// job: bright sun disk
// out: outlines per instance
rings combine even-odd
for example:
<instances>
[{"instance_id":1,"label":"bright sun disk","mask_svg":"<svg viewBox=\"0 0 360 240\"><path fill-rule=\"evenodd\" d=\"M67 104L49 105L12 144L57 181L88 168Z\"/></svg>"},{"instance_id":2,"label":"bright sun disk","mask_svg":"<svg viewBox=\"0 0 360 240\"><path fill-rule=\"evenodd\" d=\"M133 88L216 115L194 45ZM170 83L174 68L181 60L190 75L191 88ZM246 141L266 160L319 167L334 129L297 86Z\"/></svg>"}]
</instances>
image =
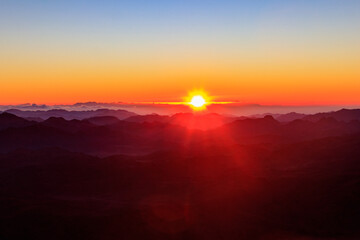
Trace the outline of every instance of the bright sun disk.
<instances>
[{"instance_id":1,"label":"bright sun disk","mask_svg":"<svg viewBox=\"0 0 360 240\"><path fill-rule=\"evenodd\" d=\"M195 107L203 107L206 103L205 99L202 96L198 95L193 97L192 98L190 104L194 106Z\"/></svg>"}]
</instances>

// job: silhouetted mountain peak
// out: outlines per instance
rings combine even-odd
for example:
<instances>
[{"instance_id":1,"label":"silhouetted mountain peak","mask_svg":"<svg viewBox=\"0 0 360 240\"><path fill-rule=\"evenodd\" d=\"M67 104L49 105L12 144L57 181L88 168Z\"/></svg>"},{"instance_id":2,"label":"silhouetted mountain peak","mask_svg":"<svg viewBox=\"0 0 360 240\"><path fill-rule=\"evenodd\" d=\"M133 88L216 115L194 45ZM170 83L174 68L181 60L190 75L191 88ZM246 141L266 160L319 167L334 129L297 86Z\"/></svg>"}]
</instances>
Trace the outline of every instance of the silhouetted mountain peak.
<instances>
[{"instance_id":1,"label":"silhouetted mountain peak","mask_svg":"<svg viewBox=\"0 0 360 240\"><path fill-rule=\"evenodd\" d=\"M266 117L265 115L263 119L269 121L276 121L272 115L266 115Z\"/></svg>"},{"instance_id":2,"label":"silhouetted mountain peak","mask_svg":"<svg viewBox=\"0 0 360 240\"><path fill-rule=\"evenodd\" d=\"M43 122L46 123L65 123L68 121L66 120L62 117L49 117L48 119Z\"/></svg>"},{"instance_id":3,"label":"silhouetted mountain peak","mask_svg":"<svg viewBox=\"0 0 360 240\"><path fill-rule=\"evenodd\" d=\"M45 110L28 111L24 111L15 109L11 109L6 111L19 117L26 118L38 118L47 119L51 117L61 117L67 120L77 119L78 120L82 120L88 118L102 116L111 116L116 117L121 120L129 117L137 115L137 114L125 110L99 109L95 110L77 111L69 111L62 109L55 109L44 111Z\"/></svg>"},{"instance_id":4,"label":"silhouetted mountain peak","mask_svg":"<svg viewBox=\"0 0 360 240\"><path fill-rule=\"evenodd\" d=\"M277 131L280 126L281 128L281 124L271 116L265 116L264 118L260 118L250 119L252 118L244 119L240 119L230 123L224 126L224 128L219 128L220 132L226 129L234 134L245 135L249 136L262 135L273 133Z\"/></svg>"},{"instance_id":5,"label":"silhouetted mountain peak","mask_svg":"<svg viewBox=\"0 0 360 240\"><path fill-rule=\"evenodd\" d=\"M33 122L27 120L10 113L6 112L4 112L0 114L0 130L3 129L5 129L11 127L22 127L31 125Z\"/></svg>"},{"instance_id":6,"label":"silhouetted mountain peak","mask_svg":"<svg viewBox=\"0 0 360 240\"><path fill-rule=\"evenodd\" d=\"M289 112L291 113L284 114L280 114L280 115L276 117L276 121L277 120L281 122L289 122L299 119L303 119L306 115L307 114L303 114L294 112Z\"/></svg>"},{"instance_id":7,"label":"silhouetted mountain peak","mask_svg":"<svg viewBox=\"0 0 360 240\"><path fill-rule=\"evenodd\" d=\"M331 117L339 121L349 122L353 120L360 120L360 109L341 109L341 110L333 112L318 113L316 114L306 116L304 119L316 122L323 118Z\"/></svg>"},{"instance_id":8,"label":"silhouetted mountain peak","mask_svg":"<svg viewBox=\"0 0 360 240\"><path fill-rule=\"evenodd\" d=\"M353 109L349 109L343 108L338 111L336 112L341 113L346 113L357 112L355 108L355 110Z\"/></svg>"},{"instance_id":9,"label":"silhouetted mountain peak","mask_svg":"<svg viewBox=\"0 0 360 240\"><path fill-rule=\"evenodd\" d=\"M25 120L24 119L17 116L11 113L7 112L4 112L0 114L0 119L14 120L15 119L21 119Z\"/></svg>"},{"instance_id":10,"label":"silhouetted mountain peak","mask_svg":"<svg viewBox=\"0 0 360 240\"><path fill-rule=\"evenodd\" d=\"M235 121L239 123L258 124L277 124L275 125L280 124L277 120L275 120L273 116L269 115L266 116L262 118L258 118L252 119L250 118L246 119L242 119Z\"/></svg>"}]
</instances>

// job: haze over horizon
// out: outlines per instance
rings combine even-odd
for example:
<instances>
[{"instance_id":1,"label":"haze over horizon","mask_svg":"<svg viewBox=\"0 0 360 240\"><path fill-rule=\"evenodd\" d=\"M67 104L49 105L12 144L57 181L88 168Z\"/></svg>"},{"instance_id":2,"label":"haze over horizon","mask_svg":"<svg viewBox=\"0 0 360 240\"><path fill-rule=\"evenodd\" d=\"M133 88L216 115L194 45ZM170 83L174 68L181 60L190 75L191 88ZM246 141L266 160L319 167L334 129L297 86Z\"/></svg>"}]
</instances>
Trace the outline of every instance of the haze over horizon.
<instances>
[{"instance_id":1,"label":"haze over horizon","mask_svg":"<svg viewBox=\"0 0 360 240\"><path fill-rule=\"evenodd\" d=\"M178 113L190 113L194 112L190 107L184 104L170 104L162 103L164 104L138 103L126 103L122 102L112 103L84 102L82 103L53 105L39 104L33 104L29 103L16 105L0 105L0 112L12 109L16 109L24 111L45 111L53 109L72 111L85 111L101 109L112 109L116 110L118 109L130 111L140 115L151 114L171 115ZM208 106L207 109L199 112L201 114L213 113L238 116L248 116L266 114L284 114L294 112L304 114L314 114L320 112L326 112L337 111L343 109L359 109L360 105L304 105L306 106L275 105L245 104L234 102L235 103L223 104L213 104Z\"/></svg>"}]
</instances>

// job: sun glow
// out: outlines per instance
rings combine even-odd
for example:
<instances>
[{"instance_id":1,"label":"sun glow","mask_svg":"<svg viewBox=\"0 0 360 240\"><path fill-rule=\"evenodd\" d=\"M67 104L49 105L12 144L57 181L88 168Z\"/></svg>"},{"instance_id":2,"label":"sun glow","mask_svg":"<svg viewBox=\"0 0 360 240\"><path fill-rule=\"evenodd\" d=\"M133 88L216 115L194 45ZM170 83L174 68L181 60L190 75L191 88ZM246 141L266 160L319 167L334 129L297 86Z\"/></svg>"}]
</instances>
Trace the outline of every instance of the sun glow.
<instances>
[{"instance_id":1,"label":"sun glow","mask_svg":"<svg viewBox=\"0 0 360 240\"><path fill-rule=\"evenodd\" d=\"M211 104L211 99L205 91L201 90L192 90L194 91L189 92L187 97L184 99L186 103L187 104L195 111L199 111L207 109L206 108L206 106Z\"/></svg>"}]
</instances>

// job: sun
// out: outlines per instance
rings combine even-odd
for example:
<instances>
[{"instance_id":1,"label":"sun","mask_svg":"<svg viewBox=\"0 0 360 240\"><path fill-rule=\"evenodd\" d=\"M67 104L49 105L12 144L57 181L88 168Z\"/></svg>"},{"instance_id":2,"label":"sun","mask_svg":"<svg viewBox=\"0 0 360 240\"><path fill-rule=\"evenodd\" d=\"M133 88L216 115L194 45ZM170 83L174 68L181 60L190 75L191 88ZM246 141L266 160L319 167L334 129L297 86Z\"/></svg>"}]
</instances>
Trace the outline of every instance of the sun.
<instances>
[{"instance_id":1,"label":"sun","mask_svg":"<svg viewBox=\"0 0 360 240\"><path fill-rule=\"evenodd\" d=\"M206 110L207 106L211 104L211 99L205 91L201 90L194 90L190 92L189 92L187 97L184 98L186 104L191 107L194 111L199 111Z\"/></svg>"},{"instance_id":2,"label":"sun","mask_svg":"<svg viewBox=\"0 0 360 240\"><path fill-rule=\"evenodd\" d=\"M195 107L203 107L206 103L205 99L200 95L198 95L193 97L192 98L190 104L194 106Z\"/></svg>"}]
</instances>

